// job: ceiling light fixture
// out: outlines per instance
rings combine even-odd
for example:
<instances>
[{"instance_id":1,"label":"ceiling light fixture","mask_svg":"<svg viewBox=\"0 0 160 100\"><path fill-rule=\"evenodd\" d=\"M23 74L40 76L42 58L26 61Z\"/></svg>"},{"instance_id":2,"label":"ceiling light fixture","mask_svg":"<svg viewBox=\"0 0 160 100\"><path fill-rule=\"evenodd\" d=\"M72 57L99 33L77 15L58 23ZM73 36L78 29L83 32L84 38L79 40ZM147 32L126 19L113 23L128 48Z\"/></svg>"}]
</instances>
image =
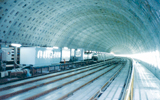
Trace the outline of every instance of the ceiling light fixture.
<instances>
[{"instance_id":1,"label":"ceiling light fixture","mask_svg":"<svg viewBox=\"0 0 160 100\"><path fill-rule=\"evenodd\" d=\"M11 43L11 46L17 47L21 47L21 44L19 44Z\"/></svg>"}]
</instances>

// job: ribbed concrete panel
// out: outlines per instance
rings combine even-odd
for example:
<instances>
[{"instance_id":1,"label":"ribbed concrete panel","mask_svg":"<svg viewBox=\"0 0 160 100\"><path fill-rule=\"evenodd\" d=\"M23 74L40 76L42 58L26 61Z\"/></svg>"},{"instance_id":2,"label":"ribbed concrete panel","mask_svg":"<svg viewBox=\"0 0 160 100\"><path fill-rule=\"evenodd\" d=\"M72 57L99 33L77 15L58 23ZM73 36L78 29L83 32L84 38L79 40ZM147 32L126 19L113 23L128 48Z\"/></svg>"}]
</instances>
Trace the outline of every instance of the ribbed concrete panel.
<instances>
[{"instance_id":1,"label":"ribbed concrete panel","mask_svg":"<svg viewBox=\"0 0 160 100\"><path fill-rule=\"evenodd\" d=\"M93 50L109 52L122 53L133 53L154 51L159 48L160 39L159 41L160 33L159 35L160 27L160 2L155 0L92 0L0 0L0 38L2 42L11 43L21 43L22 45L39 46L57 46L62 47L66 46L70 48L83 48L89 50Z\"/></svg>"}]
</instances>

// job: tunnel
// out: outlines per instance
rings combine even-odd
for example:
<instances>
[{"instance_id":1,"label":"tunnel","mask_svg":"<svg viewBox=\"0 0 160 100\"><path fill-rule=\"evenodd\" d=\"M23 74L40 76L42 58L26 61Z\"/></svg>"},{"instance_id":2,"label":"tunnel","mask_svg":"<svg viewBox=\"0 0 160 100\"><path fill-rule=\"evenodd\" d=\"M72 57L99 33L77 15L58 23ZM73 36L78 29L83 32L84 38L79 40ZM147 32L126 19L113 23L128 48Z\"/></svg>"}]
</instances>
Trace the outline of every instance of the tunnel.
<instances>
[{"instance_id":1,"label":"tunnel","mask_svg":"<svg viewBox=\"0 0 160 100\"><path fill-rule=\"evenodd\" d=\"M18 100L22 99L29 100L33 99L42 100L40 99L61 100L65 99L72 100L147 100L160 100L160 0L0 0L0 63L1 65L0 70L1 74L0 93L0 99ZM104 85L107 80L102 82L100 75L97 79L98 83L105 83L100 85L94 84L96 80L92 80L89 85L79 88L76 91L66 94L62 92L67 91L64 89L59 92L54 91L54 88L50 86L43 88L43 85L47 84L51 84L51 82L29 87L31 83L39 84L41 83L38 77L43 77L46 75L50 75L50 71L42 75L36 73L43 73L43 70L57 70L57 73L51 72L52 76L57 77L66 71L78 70L79 66L87 66L86 68L94 66L111 66L115 69L107 69L112 70L112 74L107 74L110 80L105 87ZM17 89L20 84L22 87L25 83L27 89L22 90L18 90L14 92L14 88ZM120 87L119 83L125 76L125 85ZM36 91L40 91L40 88L47 91L33 95ZM121 72L116 74L114 78L111 78L111 75L116 73L115 68ZM64 68L65 69L62 73L60 68ZM12 44L21 45L16 47ZM56 88L61 89L64 85ZM52 77L46 76L46 79ZM75 82L76 86L80 85ZM58 94L61 98L56 97ZM120 67L124 65L124 69ZM34 83L31 79L35 79ZM24 97L29 94L31 96ZM54 65L54 68L50 67ZM69 66L66 69L65 66ZM73 68L69 68L71 65ZM90 92L84 92L88 90ZM91 91L95 89L95 92ZM13 67L10 66L11 63ZM118 66L114 68L115 65ZM119 92L124 91L126 92Z\"/></svg>"}]
</instances>

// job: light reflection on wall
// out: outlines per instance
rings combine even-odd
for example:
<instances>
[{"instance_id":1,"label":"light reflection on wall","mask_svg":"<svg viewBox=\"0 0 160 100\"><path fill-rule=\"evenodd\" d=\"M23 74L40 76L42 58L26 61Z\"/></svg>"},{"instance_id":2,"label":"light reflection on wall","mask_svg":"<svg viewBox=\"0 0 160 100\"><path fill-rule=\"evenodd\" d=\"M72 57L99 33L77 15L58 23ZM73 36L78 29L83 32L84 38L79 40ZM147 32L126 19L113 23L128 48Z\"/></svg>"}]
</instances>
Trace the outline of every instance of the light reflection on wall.
<instances>
[{"instance_id":1,"label":"light reflection on wall","mask_svg":"<svg viewBox=\"0 0 160 100\"><path fill-rule=\"evenodd\" d=\"M160 70L160 58L159 51L157 50L153 52L149 52L137 54L125 55L114 55L116 56L127 57L134 58L140 60L141 60L155 66L155 67L159 67Z\"/></svg>"}]
</instances>

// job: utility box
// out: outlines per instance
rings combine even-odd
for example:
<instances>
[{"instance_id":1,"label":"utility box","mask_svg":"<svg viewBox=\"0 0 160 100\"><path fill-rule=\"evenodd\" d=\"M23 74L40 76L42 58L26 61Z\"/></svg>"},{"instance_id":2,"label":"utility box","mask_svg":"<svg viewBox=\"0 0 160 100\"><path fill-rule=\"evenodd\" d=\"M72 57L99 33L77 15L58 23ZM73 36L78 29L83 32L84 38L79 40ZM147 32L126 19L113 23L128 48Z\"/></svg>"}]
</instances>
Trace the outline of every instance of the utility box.
<instances>
[{"instance_id":1,"label":"utility box","mask_svg":"<svg viewBox=\"0 0 160 100\"><path fill-rule=\"evenodd\" d=\"M2 61L10 61L11 59L11 49L9 48L2 48Z\"/></svg>"}]
</instances>

